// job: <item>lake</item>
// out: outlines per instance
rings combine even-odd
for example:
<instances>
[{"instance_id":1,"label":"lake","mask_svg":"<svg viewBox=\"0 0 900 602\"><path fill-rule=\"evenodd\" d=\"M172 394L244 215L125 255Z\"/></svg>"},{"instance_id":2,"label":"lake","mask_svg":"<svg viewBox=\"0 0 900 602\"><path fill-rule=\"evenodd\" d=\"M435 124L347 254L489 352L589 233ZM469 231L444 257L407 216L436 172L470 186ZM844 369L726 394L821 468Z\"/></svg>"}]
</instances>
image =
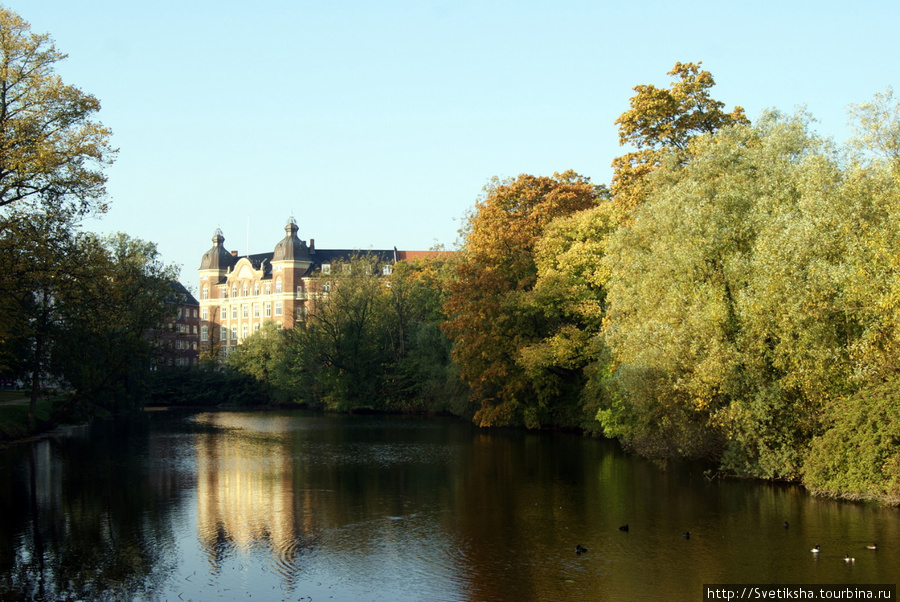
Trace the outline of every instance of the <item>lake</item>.
<instances>
[{"instance_id":1,"label":"lake","mask_svg":"<svg viewBox=\"0 0 900 602\"><path fill-rule=\"evenodd\" d=\"M60 431L45 439L0 450L3 489L0 498L0 599L175 600L701 600L704 583L822 584L895 584L900 573L900 516L897 509L810 497L798 486L706 477L699 466L686 464L661 468L621 451L617 443L567 433L484 430L450 418L324 415L293 411L187 413L162 411Z\"/></svg>"}]
</instances>

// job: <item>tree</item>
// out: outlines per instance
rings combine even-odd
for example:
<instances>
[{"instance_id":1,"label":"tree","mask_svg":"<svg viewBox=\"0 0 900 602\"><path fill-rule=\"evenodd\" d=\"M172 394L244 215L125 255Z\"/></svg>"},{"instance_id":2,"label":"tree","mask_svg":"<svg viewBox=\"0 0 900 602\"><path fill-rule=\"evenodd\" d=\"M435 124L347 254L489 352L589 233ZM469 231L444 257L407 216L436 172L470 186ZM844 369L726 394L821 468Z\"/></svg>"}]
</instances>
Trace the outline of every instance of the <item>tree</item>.
<instances>
[{"instance_id":1,"label":"tree","mask_svg":"<svg viewBox=\"0 0 900 602\"><path fill-rule=\"evenodd\" d=\"M23 203L33 207L46 204L77 216L83 216L93 211L104 212L105 180L103 169L114 160L116 151L109 146L110 131L92 118L101 106L96 98L64 83L54 72L54 65L67 57L56 49L49 35L31 33L29 25L15 13L0 6L0 208Z\"/></svg>"},{"instance_id":2,"label":"tree","mask_svg":"<svg viewBox=\"0 0 900 602\"><path fill-rule=\"evenodd\" d=\"M392 360L390 336L393 329L389 323L390 291L379 276L379 267L372 258L363 255L354 258L347 264L332 266L329 291L324 299L317 301L315 309L308 317L305 325L292 329L288 344L289 361L300 384L298 392L305 402L335 410L351 410L357 408L380 409L385 403L384 366Z\"/></svg>"},{"instance_id":3,"label":"tree","mask_svg":"<svg viewBox=\"0 0 900 602\"><path fill-rule=\"evenodd\" d=\"M546 324L543 338L521 348L517 362L525 371L542 403L555 406L559 415L568 410L568 415L564 420L567 426L577 426L589 430L596 430L596 402L583 394L583 389L598 363L603 363L606 350L601 337L603 319L605 315L605 287L610 270L603 260L610 237L618 225L618 213L612 203L605 201L595 207L553 220L546 229L535 250L537 278L534 288L525 298L528 304L542 313Z\"/></svg>"},{"instance_id":4,"label":"tree","mask_svg":"<svg viewBox=\"0 0 900 602\"><path fill-rule=\"evenodd\" d=\"M76 269L57 299L62 316L59 335L54 354L58 369L75 390L72 405L87 404L98 405L109 410L130 409L139 406L142 402L150 369L159 346L153 335L160 332L167 317L172 316L178 304L167 303L172 291L170 284L176 273L176 266L163 264L155 245L120 233L103 239L90 233L79 236Z\"/></svg>"},{"instance_id":5,"label":"tree","mask_svg":"<svg viewBox=\"0 0 900 602\"><path fill-rule=\"evenodd\" d=\"M76 242L70 231L69 223L43 211L37 210L25 214L10 210L0 220L0 302L4 310L0 314L0 369L14 373L29 383L30 395L29 420L33 420L42 380L48 375L50 353L59 331L62 307L59 302L60 295L75 270Z\"/></svg>"},{"instance_id":6,"label":"tree","mask_svg":"<svg viewBox=\"0 0 900 602\"><path fill-rule=\"evenodd\" d=\"M260 329L247 338L234 351L227 356L226 363L227 368L237 371L255 379L269 394L281 401L289 401L291 394L291 378L286 378L288 369L285 362L285 353L288 339L285 331L272 321L263 323Z\"/></svg>"},{"instance_id":7,"label":"tree","mask_svg":"<svg viewBox=\"0 0 900 602\"><path fill-rule=\"evenodd\" d=\"M835 228L834 212L821 211L829 206L837 207L840 178L835 159L822 142L809 133L803 116L788 120L769 115L756 127L733 127L691 142L690 160L683 164L671 155L648 181L651 194L613 238L607 260L612 274L607 286L609 313L605 333L615 368L606 407L598 414L605 431L644 453L661 457L696 456L721 459L733 470L754 476L797 478L803 448L817 432L816 415L841 365L839 348L833 346L843 329L841 312L833 312L833 278L824 277L823 268L842 251L841 230Z\"/></svg>"},{"instance_id":8,"label":"tree","mask_svg":"<svg viewBox=\"0 0 900 602\"><path fill-rule=\"evenodd\" d=\"M738 124L745 125L749 123L741 107L735 107L729 114L724 111L724 103L710 98L709 90L716 84L710 72L700 70L701 63L677 63L667 75L678 77L667 90L650 85L639 85L634 88L636 93L630 100L630 109L619 116L615 123L619 126L619 145L633 145L637 150L618 157L613 162L614 173L610 188L614 201L626 215L641 204L647 193L644 187L647 175L657 169L667 155L673 154L681 160L686 158L690 142L696 136L713 133L726 126Z\"/></svg>"},{"instance_id":9,"label":"tree","mask_svg":"<svg viewBox=\"0 0 900 602\"><path fill-rule=\"evenodd\" d=\"M448 286L448 297L443 308L449 318L442 327L454 343L453 358L460 368L462 377L472 390L472 400L480 406L474 419L484 426L518 421L532 428L553 420L553 408L538 400L526 374L517 361L521 349L546 337L546 322L541 309L529 304L526 297L536 284L538 272L535 262L535 249L551 220L593 207L602 197L605 191L571 170L548 178L522 174L516 180L492 182L468 219L462 258Z\"/></svg>"}]
</instances>

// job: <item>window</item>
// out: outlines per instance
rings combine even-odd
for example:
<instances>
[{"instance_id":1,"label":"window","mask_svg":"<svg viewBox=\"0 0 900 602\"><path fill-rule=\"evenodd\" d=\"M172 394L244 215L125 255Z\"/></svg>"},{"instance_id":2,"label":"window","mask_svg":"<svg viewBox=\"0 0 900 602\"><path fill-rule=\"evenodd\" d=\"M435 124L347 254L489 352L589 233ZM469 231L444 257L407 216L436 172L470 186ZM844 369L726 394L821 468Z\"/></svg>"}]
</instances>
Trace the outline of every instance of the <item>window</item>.
<instances>
[{"instance_id":1,"label":"window","mask_svg":"<svg viewBox=\"0 0 900 602\"><path fill-rule=\"evenodd\" d=\"M242 338L247 338L248 334L248 325L244 324L242 327Z\"/></svg>"},{"instance_id":2,"label":"window","mask_svg":"<svg viewBox=\"0 0 900 602\"><path fill-rule=\"evenodd\" d=\"M245 283L244 282L242 289L242 295L245 297L247 297L249 293L249 289L247 284Z\"/></svg>"},{"instance_id":3,"label":"window","mask_svg":"<svg viewBox=\"0 0 900 602\"><path fill-rule=\"evenodd\" d=\"M231 290L233 291L231 293L232 297L237 297L237 292L238 290L236 285L233 285Z\"/></svg>"},{"instance_id":4,"label":"window","mask_svg":"<svg viewBox=\"0 0 900 602\"><path fill-rule=\"evenodd\" d=\"M260 304L258 303L254 303L253 306L253 317L255 318L259 318L260 316Z\"/></svg>"},{"instance_id":5,"label":"window","mask_svg":"<svg viewBox=\"0 0 900 602\"><path fill-rule=\"evenodd\" d=\"M281 316L283 312L283 304L280 300L275 303L275 315L277 316Z\"/></svg>"},{"instance_id":6,"label":"window","mask_svg":"<svg viewBox=\"0 0 900 602\"><path fill-rule=\"evenodd\" d=\"M208 287L204 287L201 294L201 298L205 300L209 298L209 291Z\"/></svg>"},{"instance_id":7,"label":"window","mask_svg":"<svg viewBox=\"0 0 900 602\"><path fill-rule=\"evenodd\" d=\"M227 311L227 306L222 306L221 305L220 310L219 314L222 320L226 320L228 316Z\"/></svg>"},{"instance_id":8,"label":"window","mask_svg":"<svg viewBox=\"0 0 900 602\"><path fill-rule=\"evenodd\" d=\"M282 281L279 279L275 281L275 293L278 294L282 293Z\"/></svg>"},{"instance_id":9,"label":"window","mask_svg":"<svg viewBox=\"0 0 900 602\"><path fill-rule=\"evenodd\" d=\"M260 287L258 282L256 282L254 283L253 292L254 296L258 296L260 293Z\"/></svg>"},{"instance_id":10,"label":"window","mask_svg":"<svg viewBox=\"0 0 900 602\"><path fill-rule=\"evenodd\" d=\"M259 323L255 323L253 327L254 332L258 332L260 328L260 324Z\"/></svg>"},{"instance_id":11,"label":"window","mask_svg":"<svg viewBox=\"0 0 900 602\"><path fill-rule=\"evenodd\" d=\"M201 341L206 342L208 339L208 326L202 326L201 328L200 337Z\"/></svg>"},{"instance_id":12,"label":"window","mask_svg":"<svg viewBox=\"0 0 900 602\"><path fill-rule=\"evenodd\" d=\"M306 310L305 306L301 306L296 309L296 319L300 321L304 321L306 317Z\"/></svg>"},{"instance_id":13,"label":"window","mask_svg":"<svg viewBox=\"0 0 900 602\"><path fill-rule=\"evenodd\" d=\"M382 269L383 276L384 275L390 275L392 272L392 266L389 264L385 264Z\"/></svg>"},{"instance_id":14,"label":"window","mask_svg":"<svg viewBox=\"0 0 900 602\"><path fill-rule=\"evenodd\" d=\"M209 311L207 307L204 307L201 312L201 319L205 321L208 321L209 317Z\"/></svg>"},{"instance_id":15,"label":"window","mask_svg":"<svg viewBox=\"0 0 900 602\"><path fill-rule=\"evenodd\" d=\"M232 325L231 330L231 339L234 341L238 340L237 339L237 327L236 325Z\"/></svg>"},{"instance_id":16,"label":"window","mask_svg":"<svg viewBox=\"0 0 900 602\"><path fill-rule=\"evenodd\" d=\"M322 264L322 266L321 270L322 274L331 274L331 265L328 263L324 264Z\"/></svg>"},{"instance_id":17,"label":"window","mask_svg":"<svg viewBox=\"0 0 900 602\"><path fill-rule=\"evenodd\" d=\"M197 309L193 309L192 312L192 317L196 318L198 314Z\"/></svg>"},{"instance_id":18,"label":"window","mask_svg":"<svg viewBox=\"0 0 900 602\"><path fill-rule=\"evenodd\" d=\"M220 327L220 339L223 341L227 341L227 329L224 327Z\"/></svg>"},{"instance_id":19,"label":"window","mask_svg":"<svg viewBox=\"0 0 900 602\"><path fill-rule=\"evenodd\" d=\"M266 295L270 295L271 293L271 283L266 283L265 286L265 293Z\"/></svg>"},{"instance_id":20,"label":"window","mask_svg":"<svg viewBox=\"0 0 900 602\"><path fill-rule=\"evenodd\" d=\"M238 307L237 305L233 305L232 307L231 305L231 315L232 319L237 319L237 315Z\"/></svg>"},{"instance_id":21,"label":"window","mask_svg":"<svg viewBox=\"0 0 900 602\"><path fill-rule=\"evenodd\" d=\"M271 303L266 303L265 306L265 317L271 317L272 315L272 307Z\"/></svg>"},{"instance_id":22,"label":"window","mask_svg":"<svg viewBox=\"0 0 900 602\"><path fill-rule=\"evenodd\" d=\"M325 293L329 293L330 291L331 281L327 281L322 284L322 292Z\"/></svg>"},{"instance_id":23,"label":"window","mask_svg":"<svg viewBox=\"0 0 900 602\"><path fill-rule=\"evenodd\" d=\"M249 316L249 308L248 304L243 304L242 307L242 317L244 318L248 318Z\"/></svg>"}]
</instances>

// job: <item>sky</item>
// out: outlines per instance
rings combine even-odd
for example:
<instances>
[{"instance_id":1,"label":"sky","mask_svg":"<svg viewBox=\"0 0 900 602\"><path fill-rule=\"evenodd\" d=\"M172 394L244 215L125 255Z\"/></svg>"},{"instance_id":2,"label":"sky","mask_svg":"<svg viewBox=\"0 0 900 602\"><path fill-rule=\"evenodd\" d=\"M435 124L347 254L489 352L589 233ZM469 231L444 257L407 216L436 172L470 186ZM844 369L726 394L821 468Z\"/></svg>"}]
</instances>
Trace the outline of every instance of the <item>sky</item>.
<instances>
[{"instance_id":1,"label":"sky","mask_svg":"<svg viewBox=\"0 0 900 602\"><path fill-rule=\"evenodd\" d=\"M69 55L56 69L65 82L97 97L103 106L97 118L112 129L118 159L107 171L110 212L83 227L101 233L121 232L156 243L163 260L181 266L181 282L196 292L200 260L218 227L224 232L226 248L247 254L273 251L291 215L299 222L299 236L321 248L426 250L438 244L453 249L466 216L492 177L509 178L524 173L548 176L571 168L596 183L609 184L612 160L628 150L619 146L615 123L639 83L668 87L675 62L699 62L716 78L712 96L730 108L742 105L751 121L772 107L789 114L803 107L817 120L813 129L842 143L848 136L846 108L900 83L900 1L700 1L326 0L158 0L153 3L109 0L6 0L4 5L30 23L33 32L51 34L58 50Z\"/></svg>"}]
</instances>

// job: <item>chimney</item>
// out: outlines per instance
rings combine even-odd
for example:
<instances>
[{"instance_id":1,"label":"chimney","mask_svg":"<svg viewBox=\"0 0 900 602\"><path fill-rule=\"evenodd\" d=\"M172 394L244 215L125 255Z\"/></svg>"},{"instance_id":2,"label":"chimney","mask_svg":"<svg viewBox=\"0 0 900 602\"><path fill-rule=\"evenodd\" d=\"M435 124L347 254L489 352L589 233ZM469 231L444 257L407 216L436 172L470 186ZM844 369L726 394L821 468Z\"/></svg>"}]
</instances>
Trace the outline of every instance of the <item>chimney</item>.
<instances>
[{"instance_id":1,"label":"chimney","mask_svg":"<svg viewBox=\"0 0 900 602\"><path fill-rule=\"evenodd\" d=\"M310 252L313 253L315 252L315 240L312 238L310 238L309 249Z\"/></svg>"},{"instance_id":2,"label":"chimney","mask_svg":"<svg viewBox=\"0 0 900 602\"><path fill-rule=\"evenodd\" d=\"M232 250L231 253L232 257L237 257L238 254L237 250Z\"/></svg>"}]
</instances>

